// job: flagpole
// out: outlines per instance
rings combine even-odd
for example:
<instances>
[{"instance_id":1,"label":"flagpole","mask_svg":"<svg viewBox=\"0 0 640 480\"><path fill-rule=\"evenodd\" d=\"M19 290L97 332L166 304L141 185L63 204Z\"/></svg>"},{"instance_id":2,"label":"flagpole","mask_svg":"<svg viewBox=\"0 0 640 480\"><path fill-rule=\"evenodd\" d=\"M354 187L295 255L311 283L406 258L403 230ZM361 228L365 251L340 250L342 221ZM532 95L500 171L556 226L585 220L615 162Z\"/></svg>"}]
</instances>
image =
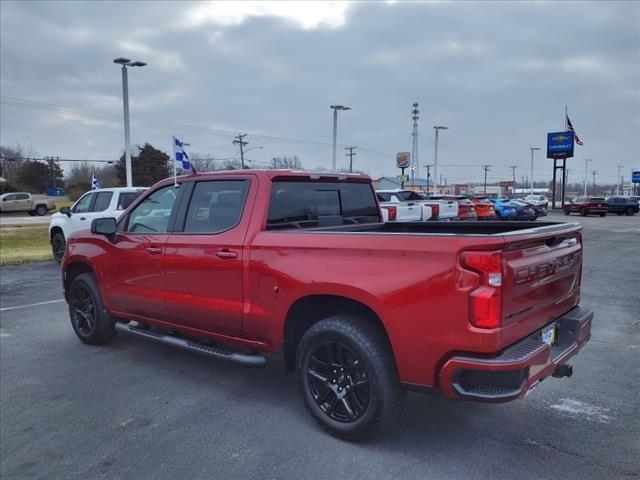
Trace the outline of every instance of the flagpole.
<instances>
[{"instance_id":1,"label":"flagpole","mask_svg":"<svg viewBox=\"0 0 640 480\"><path fill-rule=\"evenodd\" d=\"M565 105L565 116L564 120L565 130L563 131L567 131L568 124L567 123L568 118L567 105Z\"/></svg>"},{"instance_id":2,"label":"flagpole","mask_svg":"<svg viewBox=\"0 0 640 480\"><path fill-rule=\"evenodd\" d=\"M177 181L176 164L176 160L175 149L176 141L175 136L172 136L173 142L172 146L173 150L173 157L174 155L173 162L173 169L174 183L174 187L177 187Z\"/></svg>"}]
</instances>

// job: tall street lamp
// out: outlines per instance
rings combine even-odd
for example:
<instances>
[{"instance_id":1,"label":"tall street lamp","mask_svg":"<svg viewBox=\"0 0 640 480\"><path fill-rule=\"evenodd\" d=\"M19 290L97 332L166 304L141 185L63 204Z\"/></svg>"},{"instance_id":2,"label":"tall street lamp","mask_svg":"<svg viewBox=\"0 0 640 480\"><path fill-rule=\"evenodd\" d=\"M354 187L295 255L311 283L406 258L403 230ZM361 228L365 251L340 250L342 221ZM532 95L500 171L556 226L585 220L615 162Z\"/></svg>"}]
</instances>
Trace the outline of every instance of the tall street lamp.
<instances>
[{"instance_id":1,"label":"tall street lamp","mask_svg":"<svg viewBox=\"0 0 640 480\"><path fill-rule=\"evenodd\" d=\"M443 126L433 126L435 133L434 156L434 192L437 196L438 173L437 169L438 163L438 146L439 130L444 130L449 129L449 127Z\"/></svg>"},{"instance_id":2,"label":"tall street lamp","mask_svg":"<svg viewBox=\"0 0 640 480\"><path fill-rule=\"evenodd\" d=\"M530 185L530 194L533 195L534 193L533 181L534 169L534 152L541 149L538 147L530 147L531 153L531 164Z\"/></svg>"},{"instance_id":3,"label":"tall street lamp","mask_svg":"<svg viewBox=\"0 0 640 480\"><path fill-rule=\"evenodd\" d=\"M332 169L334 172L337 171L336 162L337 134L337 114L338 110L351 110L351 108L340 105L331 105L330 108L333 109L333 139L332 162Z\"/></svg>"},{"instance_id":4,"label":"tall street lamp","mask_svg":"<svg viewBox=\"0 0 640 480\"><path fill-rule=\"evenodd\" d=\"M125 151L126 181L127 187L132 187L132 173L130 149L130 136L129 113L128 84L127 67L142 67L146 65L146 62L134 61L133 62L129 59L120 57L113 60L113 62L122 66L123 101L124 119Z\"/></svg>"},{"instance_id":5,"label":"tall street lamp","mask_svg":"<svg viewBox=\"0 0 640 480\"><path fill-rule=\"evenodd\" d=\"M620 170L625 166L622 164L620 164L617 166L618 170L617 180L616 184L617 184L616 190L616 194L617 196L620 195L620 186L621 182L623 184L623 180L620 174ZM624 189L624 184L623 186L622 184L622 189Z\"/></svg>"},{"instance_id":6,"label":"tall street lamp","mask_svg":"<svg viewBox=\"0 0 640 480\"><path fill-rule=\"evenodd\" d=\"M584 189L584 196L587 196L587 192L588 174L588 164L594 160L585 158L585 170Z\"/></svg>"}]
</instances>

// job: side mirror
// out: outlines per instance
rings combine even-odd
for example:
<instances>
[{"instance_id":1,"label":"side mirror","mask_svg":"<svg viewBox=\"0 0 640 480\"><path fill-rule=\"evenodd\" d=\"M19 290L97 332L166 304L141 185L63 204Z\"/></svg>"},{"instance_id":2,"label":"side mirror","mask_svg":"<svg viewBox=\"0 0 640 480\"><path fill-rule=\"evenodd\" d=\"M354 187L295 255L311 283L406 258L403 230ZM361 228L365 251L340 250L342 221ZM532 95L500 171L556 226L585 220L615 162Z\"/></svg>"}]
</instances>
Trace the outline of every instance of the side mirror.
<instances>
[{"instance_id":1,"label":"side mirror","mask_svg":"<svg viewBox=\"0 0 640 480\"><path fill-rule=\"evenodd\" d=\"M98 218L91 221L91 232L94 234L102 235L106 237L110 242L115 243L117 227L116 226L116 220L113 218Z\"/></svg>"},{"instance_id":2,"label":"side mirror","mask_svg":"<svg viewBox=\"0 0 640 480\"><path fill-rule=\"evenodd\" d=\"M67 206L65 207L61 207L59 210L59 212L68 216L69 218L71 215L71 208Z\"/></svg>"}]
</instances>

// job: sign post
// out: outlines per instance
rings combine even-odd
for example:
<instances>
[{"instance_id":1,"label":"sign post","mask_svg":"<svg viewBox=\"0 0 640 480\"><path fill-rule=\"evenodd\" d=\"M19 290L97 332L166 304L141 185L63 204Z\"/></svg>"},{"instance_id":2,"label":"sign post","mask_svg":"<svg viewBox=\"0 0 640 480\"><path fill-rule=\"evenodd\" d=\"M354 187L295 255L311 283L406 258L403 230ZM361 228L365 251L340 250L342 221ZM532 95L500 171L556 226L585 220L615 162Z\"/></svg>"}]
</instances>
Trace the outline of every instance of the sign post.
<instances>
[{"instance_id":1,"label":"sign post","mask_svg":"<svg viewBox=\"0 0 640 480\"><path fill-rule=\"evenodd\" d=\"M411 154L408 152L399 152L396 156L396 166L401 169L401 174L400 178L401 184L401 188L404 189L404 182L408 180L404 173L406 168L410 167L411 158Z\"/></svg>"},{"instance_id":2,"label":"sign post","mask_svg":"<svg viewBox=\"0 0 640 480\"><path fill-rule=\"evenodd\" d=\"M575 136L574 132L553 132L547 134L547 158L552 158L554 163L553 169L552 192L552 208L555 209L556 195L556 171L561 168L562 172L561 201L561 207L564 207L566 183L566 159L574 156L574 150ZM558 159L563 160L562 165L557 164Z\"/></svg>"}]
</instances>

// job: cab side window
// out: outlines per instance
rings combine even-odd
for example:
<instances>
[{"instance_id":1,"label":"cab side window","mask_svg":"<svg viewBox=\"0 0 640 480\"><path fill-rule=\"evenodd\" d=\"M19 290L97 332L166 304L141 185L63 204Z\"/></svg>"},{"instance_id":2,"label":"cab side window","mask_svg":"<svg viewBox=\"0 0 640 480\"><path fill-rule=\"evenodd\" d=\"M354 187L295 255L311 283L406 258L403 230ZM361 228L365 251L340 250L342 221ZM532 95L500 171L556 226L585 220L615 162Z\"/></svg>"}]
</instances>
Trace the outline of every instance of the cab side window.
<instances>
[{"instance_id":1,"label":"cab side window","mask_svg":"<svg viewBox=\"0 0 640 480\"><path fill-rule=\"evenodd\" d=\"M235 227L240 221L248 190L249 180L216 180L214 181L204 181L196 183L187 212L183 232L188 233L220 233Z\"/></svg>"},{"instance_id":2,"label":"cab side window","mask_svg":"<svg viewBox=\"0 0 640 480\"><path fill-rule=\"evenodd\" d=\"M87 194L78 200L74 206L72 210L73 213L85 213L89 212L92 200L93 200L94 193L92 192Z\"/></svg>"},{"instance_id":3,"label":"cab side window","mask_svg":"<svg viewBox=\"0 0 640 480\"><path fill-rule=\"evenodd\" d=\"M168 185L155 191L142 200L143 201L131 211L127 222L126 231L137 233L167 233L170 217L173 209L175 205L179 190L181 186Z\"/></svg>"}]
</instances>

